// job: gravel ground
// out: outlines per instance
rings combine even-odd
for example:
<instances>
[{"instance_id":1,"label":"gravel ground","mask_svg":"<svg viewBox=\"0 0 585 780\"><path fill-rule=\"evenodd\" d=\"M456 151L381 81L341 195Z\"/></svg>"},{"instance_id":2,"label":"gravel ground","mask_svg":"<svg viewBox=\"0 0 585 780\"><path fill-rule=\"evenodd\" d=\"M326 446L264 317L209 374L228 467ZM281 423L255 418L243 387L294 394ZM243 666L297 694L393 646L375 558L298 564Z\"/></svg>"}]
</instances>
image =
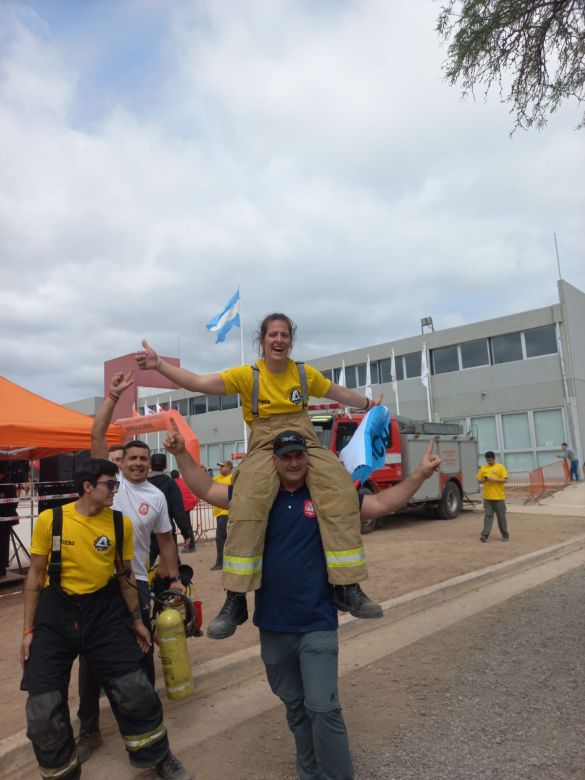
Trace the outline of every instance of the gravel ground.
<instances>
[{"instance_id":1,"label":"gravel ground","mask_svg":"<svg viewBox=\"0 0 585 780\"><path fill-rule=\"evenodd\" d=\"M585 610L585 569L580 568L419 642L388 658L384 665L354 674L344 702L350 726L357 777L361 780L466 780L565 780L585 777L585 663L584 640ZM372 701L360 704L359 690L370 691L373 677L378 679L377 696L391 708L391 717L378 717ZM368 730L362 728L369 709Z\"/></svg>"}]
</instances>

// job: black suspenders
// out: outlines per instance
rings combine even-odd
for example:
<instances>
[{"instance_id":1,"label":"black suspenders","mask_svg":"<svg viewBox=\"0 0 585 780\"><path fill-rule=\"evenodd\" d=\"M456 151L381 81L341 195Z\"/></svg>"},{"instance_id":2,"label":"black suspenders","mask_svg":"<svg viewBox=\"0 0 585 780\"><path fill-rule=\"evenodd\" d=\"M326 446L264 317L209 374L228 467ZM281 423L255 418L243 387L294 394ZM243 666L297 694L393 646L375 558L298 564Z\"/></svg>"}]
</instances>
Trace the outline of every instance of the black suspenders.
<instances>
[{"instance_id":1,"label":"black suspenders","mask_svg":"<svg viewBox=\"0 0 585 780\"><path fill-rule=\"evenodd\" d=\"M259 369L256 363L251 366L253 373L252 402L252 413L254 417L258 416L259 388ZM304 362L299 361L295 361L298 371L301 385L302 405L303 410L307 408L308 404L307 381L306 372Z\"/></svg>"},{"instance_id":2,"label":"black suspenders","mask_svg":"<svg viewBox=\"0 0 585 780\"><path fill-rule=\"evenodd\" d=\"M48 569L49 580L51 585L60 586L62 569L61 555L62 541L63 515L62 506L53 508L53 516L51 538L51 551ZM123 543L124 533L122 512L113 509L113 514L115 541L115 556L118 561L119 559L120 571L123 567Z\"/></svg>"}]
</instances>

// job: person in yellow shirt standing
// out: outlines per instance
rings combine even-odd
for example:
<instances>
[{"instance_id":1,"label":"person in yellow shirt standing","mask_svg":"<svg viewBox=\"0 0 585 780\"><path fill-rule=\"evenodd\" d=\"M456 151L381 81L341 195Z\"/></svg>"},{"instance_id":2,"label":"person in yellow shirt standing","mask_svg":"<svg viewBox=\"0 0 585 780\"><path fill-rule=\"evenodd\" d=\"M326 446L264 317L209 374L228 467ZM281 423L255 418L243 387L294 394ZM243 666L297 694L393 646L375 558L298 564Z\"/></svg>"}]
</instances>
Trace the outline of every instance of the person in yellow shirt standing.
<instances>
[{"instance_id":1,"label":"person in yellow shirt standing","mask_svg":"<svg viewBox=\"0 0 585 780\"><path fill-rule=\"evenodd\" d=\"M211 568L212 571L223 570L223 553L225 544L227 537L228 519L229 519L228 511L224 508L213 506L213 515L216 519L216 562ZM220 474L213 478L216 483L230 485L232 481L232 475L233 465L232 461L228 459L217 463L220 469Z\"/></svg>"},{"instance_id":2,"label":"person in yellow shirt standing","mask_svg":"<svg viewBox=\"0 0 585 780\"><path fill-rule=\"evenodd\" d=\"M509 536L507 524L505 496L505 488L508 478L508 474L504 465L496 462L495 453L488 450L485 454L486 463L478 469L477 476L478 481L482 484L485 514L484 519L484 527L480 538L481 542L487 542L493 525L494 511L497 517L498 525L503 541L509 541Z\"/></svg>"}]
</instances>

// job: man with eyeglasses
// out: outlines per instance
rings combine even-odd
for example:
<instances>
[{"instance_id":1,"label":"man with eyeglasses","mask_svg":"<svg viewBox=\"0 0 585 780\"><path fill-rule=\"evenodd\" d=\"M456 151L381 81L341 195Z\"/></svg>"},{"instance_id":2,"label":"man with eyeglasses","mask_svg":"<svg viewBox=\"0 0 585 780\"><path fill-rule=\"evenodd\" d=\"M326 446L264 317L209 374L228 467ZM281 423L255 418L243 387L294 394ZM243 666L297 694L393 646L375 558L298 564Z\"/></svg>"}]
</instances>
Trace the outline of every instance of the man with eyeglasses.
<instances>
[{"instance_id":1,"label":"man with eyeglasses","mask_svg":"<svg viewBox=\"0 0 585 780\"><path fill-rule=\"evenodd\" d=\"M144 670L143 657L151 648L150 632L143 622L132 564L134 553L132 524L128 517L111 509L118 486L116 465L105 459L92 458L81 465L74 478L79 499L56 510L42 511L35 524L31 544L31 563L24 590L24 620L21 660L23 667L22 689L27 691L27 734L32 743L42 777L76 780L81 776L81 764L70 721L67 695L72 663L82 653L102 684L109 700L132 765L140 770L154 769L158 777L189 780L189 775L170 751L163 718L161 702Z\"/></svg>"},{"instance_id":2,"label":"man with eyeglasses","mask_svg":"<svg viewBox=\"0 0 585 780\"><path fill-rule=\"evenodd\" d=\"M113 508L121 511L132 521L134 536L134 555L132 563L136 578L143 621L150 631L150 590L148 580L151 534L155 535L158 544L160 557L158 572L160 579L167 579L169 586L184 593L185 589L179 578L177 547L172 536L172 530L164 494L148 481L150 465L150 450L147 444L134 439L122 447L123 454L120 463L120 484L113 501ZM99 681L87 663L80 666L79 692L80 696L78 715L80 722L78 747L82 764L103 743L99 727ZM92 456L105 458L109 455L106 433L119 397L133 382L133 371L125 375L119 372L112 378L108 394L95 416L92 431ZM152 646L144 657L145 670L151 685L155 685L155 672Z\"/></svg>"}]
</instances>

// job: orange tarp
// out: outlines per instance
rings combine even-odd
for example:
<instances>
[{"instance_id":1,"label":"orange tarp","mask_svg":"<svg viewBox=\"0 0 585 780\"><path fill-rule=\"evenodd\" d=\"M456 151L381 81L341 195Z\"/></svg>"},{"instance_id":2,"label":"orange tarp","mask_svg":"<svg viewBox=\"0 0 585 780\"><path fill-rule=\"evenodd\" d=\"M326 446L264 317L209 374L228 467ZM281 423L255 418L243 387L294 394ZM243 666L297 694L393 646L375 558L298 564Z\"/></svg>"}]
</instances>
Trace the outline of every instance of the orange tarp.
<instances>
[{"instance_id":1,"label":"orange tarp","mask_svg":"<svg viewBox=\"0 0 585 780\"><path fill-rule=\"evenodd\" d=\"M0 376L0 459L26 460L65 452L91 449L92 418L45 399ZM123 441L123 435L118 427L114 425L108 429L108 443L113 444Z\"/></svg>"}]
</instances>

